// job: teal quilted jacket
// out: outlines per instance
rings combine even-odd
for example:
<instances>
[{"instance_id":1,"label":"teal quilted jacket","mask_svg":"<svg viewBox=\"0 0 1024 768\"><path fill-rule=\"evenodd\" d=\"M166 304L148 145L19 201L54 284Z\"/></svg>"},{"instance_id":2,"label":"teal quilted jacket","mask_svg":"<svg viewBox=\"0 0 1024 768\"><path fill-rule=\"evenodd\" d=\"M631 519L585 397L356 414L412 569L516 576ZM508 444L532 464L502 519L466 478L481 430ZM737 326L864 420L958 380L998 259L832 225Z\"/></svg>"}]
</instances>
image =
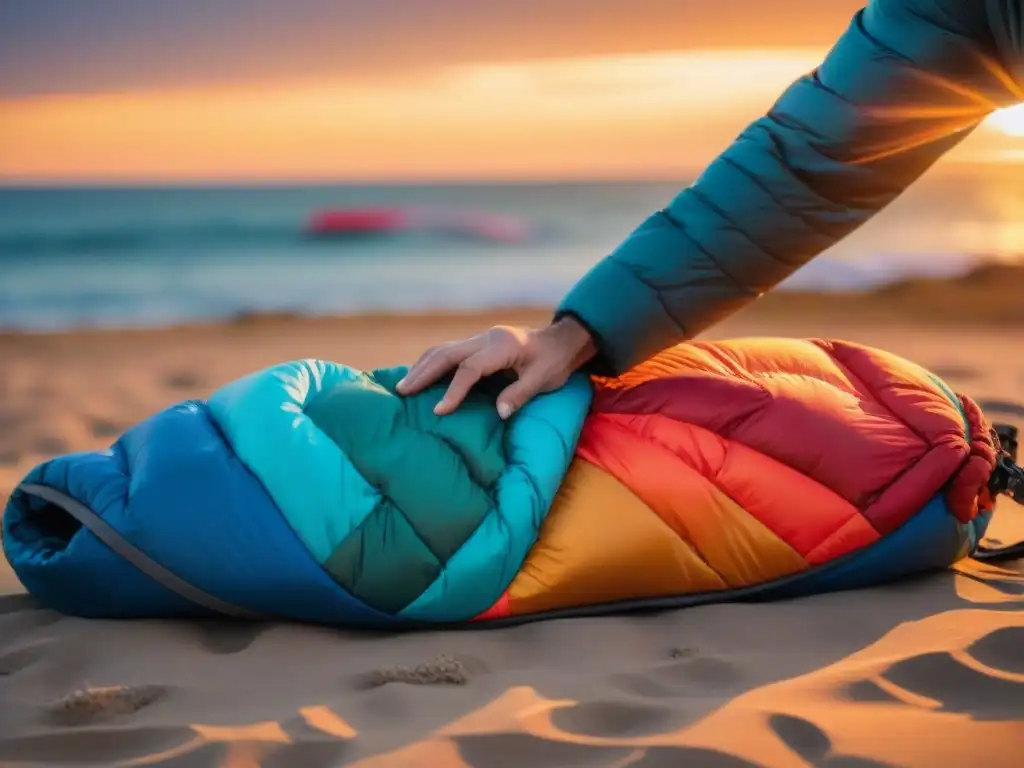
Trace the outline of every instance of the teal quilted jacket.
<instances>
[{"instance_id":1,"label":"teal quilted jacket","mask_svg":"<svg viewBox=\"0 0 1024 768\"><path fill-rule=\"evenodd\" d=\"M1024 0L870 0L819 67L793 84L764 117L751 124L696 182L644 222L613 253L595 266L566 296L557 314L575 316L593 332L606 372L620 373L664 348L695 335L756 298L879 212L995 109L1024 101Z\"/></svg>"}]
</instances>

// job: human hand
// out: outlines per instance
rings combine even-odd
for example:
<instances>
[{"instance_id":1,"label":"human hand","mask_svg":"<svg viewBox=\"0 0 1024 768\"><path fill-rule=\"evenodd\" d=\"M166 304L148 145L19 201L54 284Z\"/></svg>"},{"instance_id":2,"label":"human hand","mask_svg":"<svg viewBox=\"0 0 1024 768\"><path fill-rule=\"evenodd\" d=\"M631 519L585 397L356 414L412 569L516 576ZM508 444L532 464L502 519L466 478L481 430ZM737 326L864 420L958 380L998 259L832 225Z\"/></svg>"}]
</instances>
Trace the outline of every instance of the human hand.
<instances>
[{"instance_id":1,"label":"human hand","mask_svg":"<svg viewBox=\"0 0 1024 768\"><path fill-rule=\"evenodd\" d=\"M455 373L442 399L435 407L434 412L439 415L451 414L459 407L474 385L484 377L506 370L514 372L518 378L503 390L497 398L497 410L502 419L508 418L536 395L555 390L564 385L573 372L595 355L596 349L589 333L574 319L566 317L551 325L540 329L505 326L497 326L481 334L465 340L444 344L425 351L396 387L400 395L412 395L432 385L454 369Z\"/></svg>"}]
</instances>

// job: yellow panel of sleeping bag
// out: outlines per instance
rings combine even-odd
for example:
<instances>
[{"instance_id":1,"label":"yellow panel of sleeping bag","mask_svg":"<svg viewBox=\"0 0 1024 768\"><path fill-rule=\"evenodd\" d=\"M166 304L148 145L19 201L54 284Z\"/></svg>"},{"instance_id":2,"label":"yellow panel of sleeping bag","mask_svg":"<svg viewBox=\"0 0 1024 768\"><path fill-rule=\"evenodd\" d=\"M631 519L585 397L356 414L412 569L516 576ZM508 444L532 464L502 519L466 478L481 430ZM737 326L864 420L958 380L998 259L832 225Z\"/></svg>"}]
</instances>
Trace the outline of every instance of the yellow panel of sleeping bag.
<instances>
[{"instance_id":1,"label":"yellow panel of sleeping bag","mask_svg":"<svg viewBox=\"0 0 1024 768\"><path fill-rule=\"evenodd\" d=\"M535 544L508 591L510 615L520 615L560 608L630 599L723 589L726 585L696 553L689 543L680 537L621 482L589 462L577 459L573 462Z\"/></svg>"}]
</instances>

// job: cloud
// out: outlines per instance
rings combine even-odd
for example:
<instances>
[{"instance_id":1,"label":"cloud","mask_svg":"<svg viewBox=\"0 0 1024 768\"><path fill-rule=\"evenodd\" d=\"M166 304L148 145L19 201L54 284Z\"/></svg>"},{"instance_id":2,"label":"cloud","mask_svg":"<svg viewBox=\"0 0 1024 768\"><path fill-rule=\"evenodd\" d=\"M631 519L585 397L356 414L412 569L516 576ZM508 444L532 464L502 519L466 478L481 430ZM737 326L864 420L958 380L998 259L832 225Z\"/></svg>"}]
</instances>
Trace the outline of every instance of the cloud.
<instances>
[{"instance_id":1,"label":"cloud","mask_svg":"<svg viewBox=\"0 0 1024 768\"><path fill-rule=\"evenodd\" d=\"M180 180L185 179L400 179L681 177L704 164L751 120L763 112L788 83L815 65L823 51L810 49L785 52L715 52L584 57L505 64L471 64L439 70L432 78L375 85L245 86L235 90L60 96L23 102L8 108L0 129L0 179Z\"/></svg>"},{"instance_id":2,"label":"cloud","mask_svg":"<svg viewBox=\"0 0 1024 768\"><path fill-rule=\"evenodd\" d=\"M90 0L35 0L0 3L0 99L44 94L179 89L238 84L368 80L392 77L450 64L679 50L712 47L779 47L828 45L845 27L864 0L513 0Z\"/></svg>"}]
</instances>

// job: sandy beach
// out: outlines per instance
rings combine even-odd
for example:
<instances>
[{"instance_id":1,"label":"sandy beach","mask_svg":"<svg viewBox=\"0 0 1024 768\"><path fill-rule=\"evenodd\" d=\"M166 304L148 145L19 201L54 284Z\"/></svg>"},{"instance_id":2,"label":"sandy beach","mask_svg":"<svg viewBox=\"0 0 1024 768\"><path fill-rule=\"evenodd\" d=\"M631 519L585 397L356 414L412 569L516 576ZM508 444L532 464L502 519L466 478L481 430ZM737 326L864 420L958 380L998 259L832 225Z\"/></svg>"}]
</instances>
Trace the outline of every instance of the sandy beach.
<instances>
[{"instance_id":1,"label":"sandy beach","mask_svg":"<svg viewBox=\"0 0 1024 768\"><path fill-rule=\"evenodd\" d=\"M771 604L710 606L660 614L543 622L505 630L371 635L284 624L88 621L60 616L35 604L0 562L0 766L115 765L316 767L321 766L709 766L716 768L808 766L954 766L976 761L990 768L1018 766L1024 743L1024 562L997 568L967 561L954 570L880 588ZM476 331L495 322L544 322L546 311L521 310L471 316L329 318L266 317L169 330L0 335L0 499L6 497L30 466L57 453L105 447L129 425L178 400L203 396L237 375L287 359L322 356L365 368L411 362L427 346ZM1020 272L1008 271L954 283L914 283L863 296L776 296L718 327L711 336L829 336L885 347L931 368L987 408L992 419L1024 424L1024 305L1019 298ZM1024 539L1024 509L1003 502L990 533L996 540ZM967 308L959 318L948 311L954 294Z\"/></svg>"}]
</instances>

